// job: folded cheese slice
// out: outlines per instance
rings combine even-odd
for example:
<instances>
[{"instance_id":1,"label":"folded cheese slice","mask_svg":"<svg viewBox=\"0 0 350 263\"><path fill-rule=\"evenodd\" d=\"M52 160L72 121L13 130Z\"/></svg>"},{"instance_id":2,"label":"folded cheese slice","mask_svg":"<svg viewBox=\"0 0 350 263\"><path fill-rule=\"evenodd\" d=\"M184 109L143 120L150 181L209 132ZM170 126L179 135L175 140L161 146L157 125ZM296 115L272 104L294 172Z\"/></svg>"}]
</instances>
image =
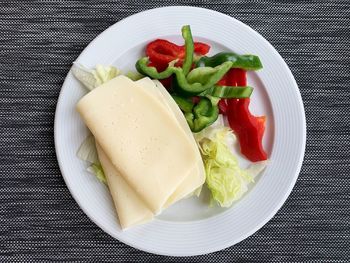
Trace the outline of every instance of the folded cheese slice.
<instances>
[{"instance_id":1,"label":"folded cheese slice","mask_svg":"<svg viewBox=\"0 0 350 263\"><path fill-rule=\"evenodd\" d=\"M153 82L150 78L146 77L136 82L136 84L150 92L157 98L166 106L178 123L181 128L186 134L192 143L193 147L197 157L197 161L196 165L186 176L183 181L175 191L169 198L166 203L164 207L165 208L169 206L179 200L190 195L193 191L202 186L205 181L205 172L204 167L200 153L193 135L187 123L187 122L178 106L169 93L164 87L158 80L153 80Z\"/></svg>"},{"instance_id":2,"label":"folded cheese slice","mask_svg":"<svg viewBox=\"0 0 350 263\"><path fill-rule=\"evenodd\" d=\"M153 219L153 214L150 210L130 186L126 183L124 179L115 168L102 149L100 145L96 141L96 146L98 154L99 159L104 171L107 181L108 187L110 191L114 204L116 208L119 221L122 229L124 229L150 221Z\"/></svg>"},{"instance_id":3,"label":"folded cheese slice","mask_svg":"<svg viewBox=\"0 0 350 263\"><path fill-rule=\"evenodd\" d=\"M153 214L150 210L130 186L125 181L123 178L114 167L100 146L96 142L97 153L107 179L107 183L116 208L119 221L123 230L130 227L148 222L153 219ZM135 82L135 83L146 91L151 93L161 101L174 117L179 124L184 130L191 140L193 140L193 136L181 112L176 104L160 82L155 82L148 78L144 78ZM204 183L205 175L204 168L200 157L197 162L197 166L191 169L184 180L166 202L165 206L168 206L177 201L190 194Z\"/></svg>"},{"instance_id":4,"label":"folded cheese slice","mask_svg":"<svg viewBox=\"0 0 350 263\"><path fill-rule=\"evenodd\" d=\"M86 124L115 168L131 187L154 213L158 213L185 178L189 170L193 168L198 159L192 143L171 115L159 101L139 87L125 76L120 76L92 91L79 101L77 109Z\"/></svg>"}]
</instances>

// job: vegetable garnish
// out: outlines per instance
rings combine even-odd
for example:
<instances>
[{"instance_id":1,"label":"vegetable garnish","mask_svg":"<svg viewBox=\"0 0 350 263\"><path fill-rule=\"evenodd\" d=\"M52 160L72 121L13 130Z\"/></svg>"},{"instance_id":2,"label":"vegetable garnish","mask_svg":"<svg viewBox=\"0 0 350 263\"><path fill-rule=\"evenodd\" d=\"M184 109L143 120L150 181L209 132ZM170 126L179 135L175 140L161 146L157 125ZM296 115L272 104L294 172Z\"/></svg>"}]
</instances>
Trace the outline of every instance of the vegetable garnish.
<instances>
[{"instance_id":1,"label":"vegetable garnish","mask_svg":"<svg viewBox=\"0 0 350 263\"><path fill-rule=\"evenodd\" d=\"M192 112L185 112L185 117L191 129L191 131L195 133L200 131L209 126L217 120L219 112L217 105L212 104L211 100L205 97L201 98L201 99L198 104L194 106Z\"/></svg>"},{"instance_id":2,"label":"vegetable garnish","mask_svg":"<svg viewBox=\"0 0 350 263\"><path fill-rule=\"evenodd\" d=\"M223 63L227 61L231 61L232 63L232 68L239 68L247 70L258 70L262 68L262 64L258 56L250 55L239 55L233 52L221 52L211 57L209 57L205 56L199 59L196 64L197 67L205 67L207 66L214 67Z\"/></svg>"},{"instance_id":3,"label":"vegetable garnish","mask_svg":"<svg viewBox=\"0 0 350 263\"><path fill-rule=\"evenodd\" d=\"M231 67L231 62L226 62L210 70L199 68L192 70L189 74L196 76L191 78L193 82L189 84L188 80L183 72L182 68L170 66L165 70L159 73L156 68L148 66L148 59L149 58L145 57L138 60L136 64L136 68L140 73L148 76L154 79L164 79L169 77L174 73L176 77L172 80L177 82L174 85L174 90L183 96L192 96L197 95L208 89L217 83L226 73ZM195 75L191 72L196 70Z\"/></svg>"},{"instance_id":4,"label":"vegetable garnish","mask_svg":"<svg viewBox=\"0 0 350 263\"><path fill-rule=\"evenodd\" d=\"M223 98L234 98L238 99L243 98L249 98L253 92L253 88L248 86L244 87L226 86L221 86L215 85L210 88L204 91L201 95L209 95L214 97Z\"/></svg>"},{"instance_id":5,"label":"vegetable garnish","mask_svg":"<svg viewBox=\"0 0 350 263\"><path fill-rule=\"evenodd\" d=\"M78 63L74 63L72 68L72 72L75 77L88 89L91 90L112 79L119 75L121 72L116 68L112 66L105 66L98 64L95 69L91 70L86 68Z\"/></svg>"},{"instance_id":6,"label":"vegetable garnish","mask_svg":"<svg viewBox=\"0 0 350 263\"><path fill-rule=\"evenodd\" d=\"M198 96L202 97L207 96L229 99L233 98L238 99L245 98L249 98L254 88L248 87L234 87L238 84L230 81L230 76L231 68L242 67L246 69L252 69L256 70L262 68L259 57L252 55L240 55L230 52L223 52L211 57L202 57L198 58L195 56L196 50L203 54L209 50L203 43L195 43L193 40L190 26L186 25L182 27L182 35L186 45L182 47L163 39L158 39L147 45L146 50L147 57L140 58L135 65L138 72L151 78L161 80L162 82L170 92L175 94L180 107L184 112L187 120L193 132L198 132L212 123L210 120L206 125L195 125L198 121L193 112L188 112L184 111L184 103L188 106L183 99L189 97ZM226 101L221 101L219 104L221 113L226 112ZM217 105L211 107L216 111ZM194 60L198 61L193 64Z\"/></svg>"},{"instance_id":7,"label":"vegetable garnish","mask_svg":"<svg viewBox=\"0 0 350 263\"><path fill-rule=\"evenodd\" d=\"M146 46L146 51L145 49L146 54L155 67L159 68L160 67L166 68L169 62L173 61L177 59L183 59L183 53L180 47L177 45L169 41L161 39L158 39L151 42Z\"/></svg>"},{"instance_id":8,"label":"vegetable garnish","mask_svg":"<svg viewBox=\"0 0 350 263\"><path fill-rule=\"evenodd\" d=\"M89 135L83 142L78 150L77 155L78 158L89 163L90 165L87 169L87 171L95 175L98 180L106 184L107 182L102 167L98 158L98 156L94 138L93 135Z\"/></svg>"},{"instance_id":9,"label":"vegetable garnish","mask_svg":"<svg viewBox=\"0 0 350 263\"><path fill-rule=\"evenodd\" d=\"M95 140L92 134L86 137L86 138L82 143L77 152L77 157L82 160L90 163L94 163L98 164L99 163L98 156L95 144Z\"/></svg>"},{"instance_id":10,"label":"vegetable garnish","mask_svg":"<svg viewBox=\"0 0 350 263\"><path fill-rule=\"evenodd\" d=\"M105 184L107 184L107 180L106 178L102 167L101 164L95 164L95 163L93 164L87 168L87 171L95 175L97 179L101 182Z\"/></svg>"},{"instance_id":11,"label":"vegetable garnish","mask_svg":"<svg viewBox=\"0 0 350 263\"><path fill-rule=\"evenodd\" d=\"M212 198L222 207L227 207L231 206L233 202L241 198L245 192L247 192L249 184L254 182L254 177L262 171L266 167L266 162L257 163L247 169L241 169L236 158L227 146L227 140L231 140L231 143L236 140L234 134L227 127L221 126L215 128L211 126L195 136L200 148L206 172L206 183L211 193Z\"/></svg>"},{"instance_id":12,"label":"vegetable garnish","mask_svg":"<svg viewBox=\"0 0 350 263\"><path fill-rule=\"evenodd\" d=\"M246 86L247 84L247 75L245 70L236 68L231 68L217 84L217 85L224 86Z\"/></svg>"},{"instance_id":13,"label":"vegetable garnish","mask_svg":"<svg viewBox=\"0 0 350 263\"><path fill-rule=\"evenodd\" d=\"M144 78L144 76L138 72L132 71L128 71L126 74L127 77L134 81L140 80L140 79Z\"/></svg>"},{"instance_id":14,"label":"vegetable garnish","mask_svg":"<svg viewBox=\"0 0 350 263\"><path fill-rule=\"evenodd\" d=\"M195 104L192 100L188 98L184 98L176 95L172 95L172 97L175 101L179 107L182 111L182 112L187 113L191 113L193 108Z\"/></svg>"},{"instance_id":15,"label":"vegetable garnish","mask_svg":"<svg viewBox=\"0 0 350 263\"><path fill-rule=\"evenodd\" d=\"M149 58L149 59L152 64L152 66L156 67L159 71L163 70L167 67L169 62L176 60L178 59L177 66L181 66L185 57L185 46L180 46L167 40L161 39L156 39L148 44L146 47L146 54ZM194 49L192 53L199 55L205 55L210 51L210 46L204 43L198 42L194 42ZM185 32L186 35L189 32Z\"/></svg>"},{"instance_id":16,"label":"vegetable garnish","mask_svg":"<svg viewBox=\"0 0 350 263\"><path fill-rule=\"evenodd\" d=\"M238 137L240 143L241 153L252 162L262 161L267 159L267 155L262 146L262 141L265 128L265 122L266 118L264 116L258 117L252 115L249 109L250 99L248 98L241 98L239 99L228 99L225 101L221 100L219 104L220 109L227 115L228 121L231 128ZM232 68L225 76L223 81L219 81L225 85L240 86L246 86L247 83L246 70Z\"/></svg>"},{"instance_id":17,"label":"vegetable garnish","mask_svg":"<svg viewBox=\"0 0 350 263\"><path fill-rule=\"evenodd\" d=\"M253 116L250 112L249 107L250 99L231 99L226 103L228 103L227 114L228 121L232 129L237 135L239 139L241 151L242 154L247 157L250 161L255 162L265 160L267 159L267 155L263 148L262 144L262 140L265 128L265 117L259 117Z\"/></svg>"},{"instance_id":18,"label":"vegetable garnish","mask_svg":"<svg viewBox=\"0 0 350 263\"><path fill-rule=\"evenodd\" d=\"M194 44L190 27L189 25L186 25L182 27L182 35L185 41L185 59L182 66L183 72L184 75L186 76L189 72L192 66L193 59L194 53Z\"/></svg>"}]
</instances>

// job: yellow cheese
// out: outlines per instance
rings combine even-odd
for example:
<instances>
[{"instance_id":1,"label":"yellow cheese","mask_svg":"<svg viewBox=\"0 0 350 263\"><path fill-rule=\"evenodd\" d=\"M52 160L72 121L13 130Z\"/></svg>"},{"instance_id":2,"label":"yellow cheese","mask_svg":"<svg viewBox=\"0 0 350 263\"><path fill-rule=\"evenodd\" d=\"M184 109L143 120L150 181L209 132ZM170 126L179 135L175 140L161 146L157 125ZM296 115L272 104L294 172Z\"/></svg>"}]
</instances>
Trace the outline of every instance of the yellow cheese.
<instances>
[{"instance_id":1,"label":"yellow cheese","mask_svg":"<svg viewBox=\"0 0 350 263\"><path fill-rule=\"evenodd\" d=\"M183 129L192 143L193 147L194 146L197 157L197 165L194 171L186 177L184 181L170 197L167 202L166 207L177 201L181 199L190 195L194 191L203 185L205 181L205 171L200 152L197 146L197 144L184 116L180 109L169 93L164 87L158 80L152 80L156 85L157 90L160 92L166 104L170 108L182 129Z\"/></svg>"},{"instance_id":2,"label":"yellow cheese","mask_svg":"<svg viewBox=\"0 0 350 263\"><path fill-rule=\"evenodd\" d=\"M190 170L187 174L184 180L175 191L169 198L166 203L164 208L169 206L179 200L190 195L193 191L202 186L205 181L205 172L204 167L200 153L193 135L191 131L183 114L176 103L172 98L168 92L161 83L157 80L153 80L153 82L150 78L146 77L142 79L135 82L137 84L147 92L151 93L156 99L157 97L173 116L173 117L178 123L181 128L186 134L191 142L197 157L197 165Z\"/></svg>"},{"instance_id":3,"label":"yellow cheese","mask_svg":"<svg viewBox=\"0 0 350 263\"><path fill-rule=\"evenodd\" d=\"M99 159L103 168L105 176L106 176L107 182L113 201L116 208L119 221L122 229L124 229L147 222L153 219L153 214L150 210L130 186L126 183L124 179L114 167L97 142L96 145Z\"/></svg>"},{"instance_id":4,"label":"yellow cheese","mask_svg":"<svg viewBox=\"0 0 350 263\"><path fill-rule=\"evenodd\" d=\"M127 184L123 178L114 167L99 145L96 143L99 159L106 175L107 181L117 212L120 224L123 229L151 221L153 218L153 214L131 187ZM168 93L160 83L156 83L148 78L144 78L135 82L140 87L151 93L160 100L161 100L181 126L189 137L193 138L192 134L188 127L187 123L182 121L184 118L182 112L179 116L177 113L178 108L176 104L172 105L174 107L170 107L172 100L171 96L164 96L160 90L163 89L167 95ZM203 183L204 173L199 174L199 171L203 170L203 165L200 158L197 166L191 169L184 180L170 197L165 205L168 206L186 196L187 196Z\"/></svg>"},{"instance_id":5,"label":"yellow cheese","mask_svg":"<svg viewBox=\"0 0 350 263\"><path fill-rule=\"evenodd\" d=\"M193 168L198 159L193 145L175 120L159 101L139 87L134 82L123 76L119 76L89 93L78 102L77 109L86 124L115 168L125 180L154 213L158 213L173 193L184 180L189 170Z\"/></svg>"}]
</instances>

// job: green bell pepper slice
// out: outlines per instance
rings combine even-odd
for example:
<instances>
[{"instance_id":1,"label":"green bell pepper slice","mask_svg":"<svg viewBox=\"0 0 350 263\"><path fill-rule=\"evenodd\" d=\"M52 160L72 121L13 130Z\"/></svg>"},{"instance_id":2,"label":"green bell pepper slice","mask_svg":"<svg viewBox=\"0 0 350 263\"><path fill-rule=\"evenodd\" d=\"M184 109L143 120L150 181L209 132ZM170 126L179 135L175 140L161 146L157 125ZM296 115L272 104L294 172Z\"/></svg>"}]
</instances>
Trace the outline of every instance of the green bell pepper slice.
<instances>
[{"instance_id":1,"label":"green bell pepper slice","mask_svg":"<svg viewBox=\"0 0 350 263\"><path fill-rule=\"evenodd\" d=\"M233 98L240 99L245 98L249 98L253 92L253 88L249 86L240 87L238 86L221 86L215 85L210 88L206 90L202 93L199 95L203 96L208 95L215 97L222 98L226 98L228 99Z\"/></svg>"},{"instance_id":2,"label":"green bell pepper slice","mask_svg":"<svg viewBox=\"0 0 350 263\"><path fill-rule=\"evenodd\" d=\"M218 82L228 71L232 67L232 62L227 61L216 67L212 69L207 67L195 69L190 72L188 76L192 83L189 83L184 73L182 68L170 66L162 72L158 72L156 68L148 66L148 57L143 57L136 62L136 68L138 72L151 78L156 79L164 79L169 77L173 74L175 74L174 81L174 88L176 92L180 95L189 97L197 95L210 88ZM193 73L191 72L196 71Z\"/></svg>"},{"instance_id":3,"label":"green bell pepper slice","mask_svg":"<svg viewBox=\"0 0 350 263\"><path fill-rule=\"evenodd\" d=\"M192 132L196 133L211 125L211 124L217 120L219 112L218 106L210 100L210 98L205 97L201 97L199 102L196 106L193 102L186 98L182 98L181 96L175 95L171 95L180 108L184 114L186 120Z\"/></svg>"},{"instance_id":4,"label":"green bell pepper slice","mask_svg":"<svg viewBox=\"0 0 350 263\"><path fill-rule=\"evenodd\" d=\"M213 105L209 99L205 97L202 97L198 104L194 106L192 112L185 112L184 114L188 124L192 132L196 133L199 132L205 128L209 126L217 120L219 113L219 109L217 105Z\"/></svg>"},{"instance_id":5,"label":"green bell pepper slice","mask_svg":"<svg viewBox=\"0 0 350 263\"><path fill-rule=\"evenodd\" d=\"M185 41L185 57L182 68L183 70L183 74L186 76L190 71L192 67L194 52L194 43L190 27L189 25L186 25L182 27L182 35Z\"/></svg>"},{"instance_id":6,"label":"green bell pepper slice","mask_svg":"<svg viewBox=\"0 0 350 263\"><path fill-rule=\"evenodd\" d=\"M175 101L179 107L182 111L182 112L187 113L191 113L193 109L194 105L194 104L190 99L181 97L173 94L172 97Z\"/></svg>"},{"instance_id":7,"label":"green bell pepper slice","mask_svg":"<svg viewBox=\"0 0 350 263\"><path fill-rule=\"evenodd\" d=\"M205 56L201 57L196 63L196 67L214 67L223 63L227 61L231 61L232 63L232 68L239 68L247 70L258 70L263 68L262 64L259 57L254 55L239 55L233 52L221 52L211 57Z\"/></svg>"},{"instance_id":8,"label":"green bell pepper slice","mask_svg":"<svg viewBox=\"0 0 350 263\"><path fill-rule=\"evenodd\" d=\"M186 78L184 74L180 72L175 72L177 78L173 78L173 86L176 93L186 97L199 95L200 94L213 86L228 72L232 65L232 62L228 61L216 67L209 70L205 67L206 68L197 68L192 70Z\"/></svg>"},{"instance_id":9,"label":"green bell pepper slice","mask_svg":"<svg viewBox=\"0 0 350 263\"><path fill-rule=\"evenodd\" d=\"M182 71L182 69L171 66L170 66L163 71L159 73L155 67L148 67L149 59L148 57L142 57L137 61L135 66L138 72L141 74L149 76L150 78L157 79L164 79L169 77L177 71L180 70Z\"/></svg>"}]
</instances>

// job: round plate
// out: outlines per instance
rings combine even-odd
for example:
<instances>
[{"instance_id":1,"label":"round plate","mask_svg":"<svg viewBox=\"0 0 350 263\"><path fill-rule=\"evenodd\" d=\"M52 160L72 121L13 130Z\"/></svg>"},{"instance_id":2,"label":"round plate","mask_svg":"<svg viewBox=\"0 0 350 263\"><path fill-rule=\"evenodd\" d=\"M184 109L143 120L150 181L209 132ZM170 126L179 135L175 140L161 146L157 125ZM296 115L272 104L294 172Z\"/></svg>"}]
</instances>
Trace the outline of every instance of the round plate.
<instances>
[{"instance_id":1,"label":"round plate","mask_svg":"<svg viewBox=\"0 0 350 263\"><path fill-rule=\"evenodd\" d=\"M81 208L99 227L112 236L129 245L148 252L165 255L184 256L204 254L226 248L237 243L251 235L265 224L280 208L292 190L301 167L305 147L306 131L305 119L302 101L297 85L288 67L276 50L259 34L246 25L229 16L210 10L191 7L165 7L142 12L129 17L111 26L90 43L76 61L92 69L97 64L112 64L126 72L133 69L137 59L143 55L145 45L153 39L164 38L181 43L181 27L186 24L190 24L195 40L209 43L212 47L210 55L220 51L230 50L243 54L251 53L259 55L265 68L257 72L248 72L248 83L255 88L251 103L251 109L257 115L262 114L267 116L267 124L264 144L271 160L268 166L256 181L253 188L238 202L228 209L209 208L203 197L183 200L168 209L160 216L150 223L132 228L126 231L121 231L108 189L92 175L86 172L87 164L76 158L76 151L88 133L86 128L75 109L76 102L87 92L69 72L62 88L57 105L55 120L55 143L58 162L65 181L71 193ZM242 165L246 164L245 160L241 159Z\"/></svg>"}]
</instances>

